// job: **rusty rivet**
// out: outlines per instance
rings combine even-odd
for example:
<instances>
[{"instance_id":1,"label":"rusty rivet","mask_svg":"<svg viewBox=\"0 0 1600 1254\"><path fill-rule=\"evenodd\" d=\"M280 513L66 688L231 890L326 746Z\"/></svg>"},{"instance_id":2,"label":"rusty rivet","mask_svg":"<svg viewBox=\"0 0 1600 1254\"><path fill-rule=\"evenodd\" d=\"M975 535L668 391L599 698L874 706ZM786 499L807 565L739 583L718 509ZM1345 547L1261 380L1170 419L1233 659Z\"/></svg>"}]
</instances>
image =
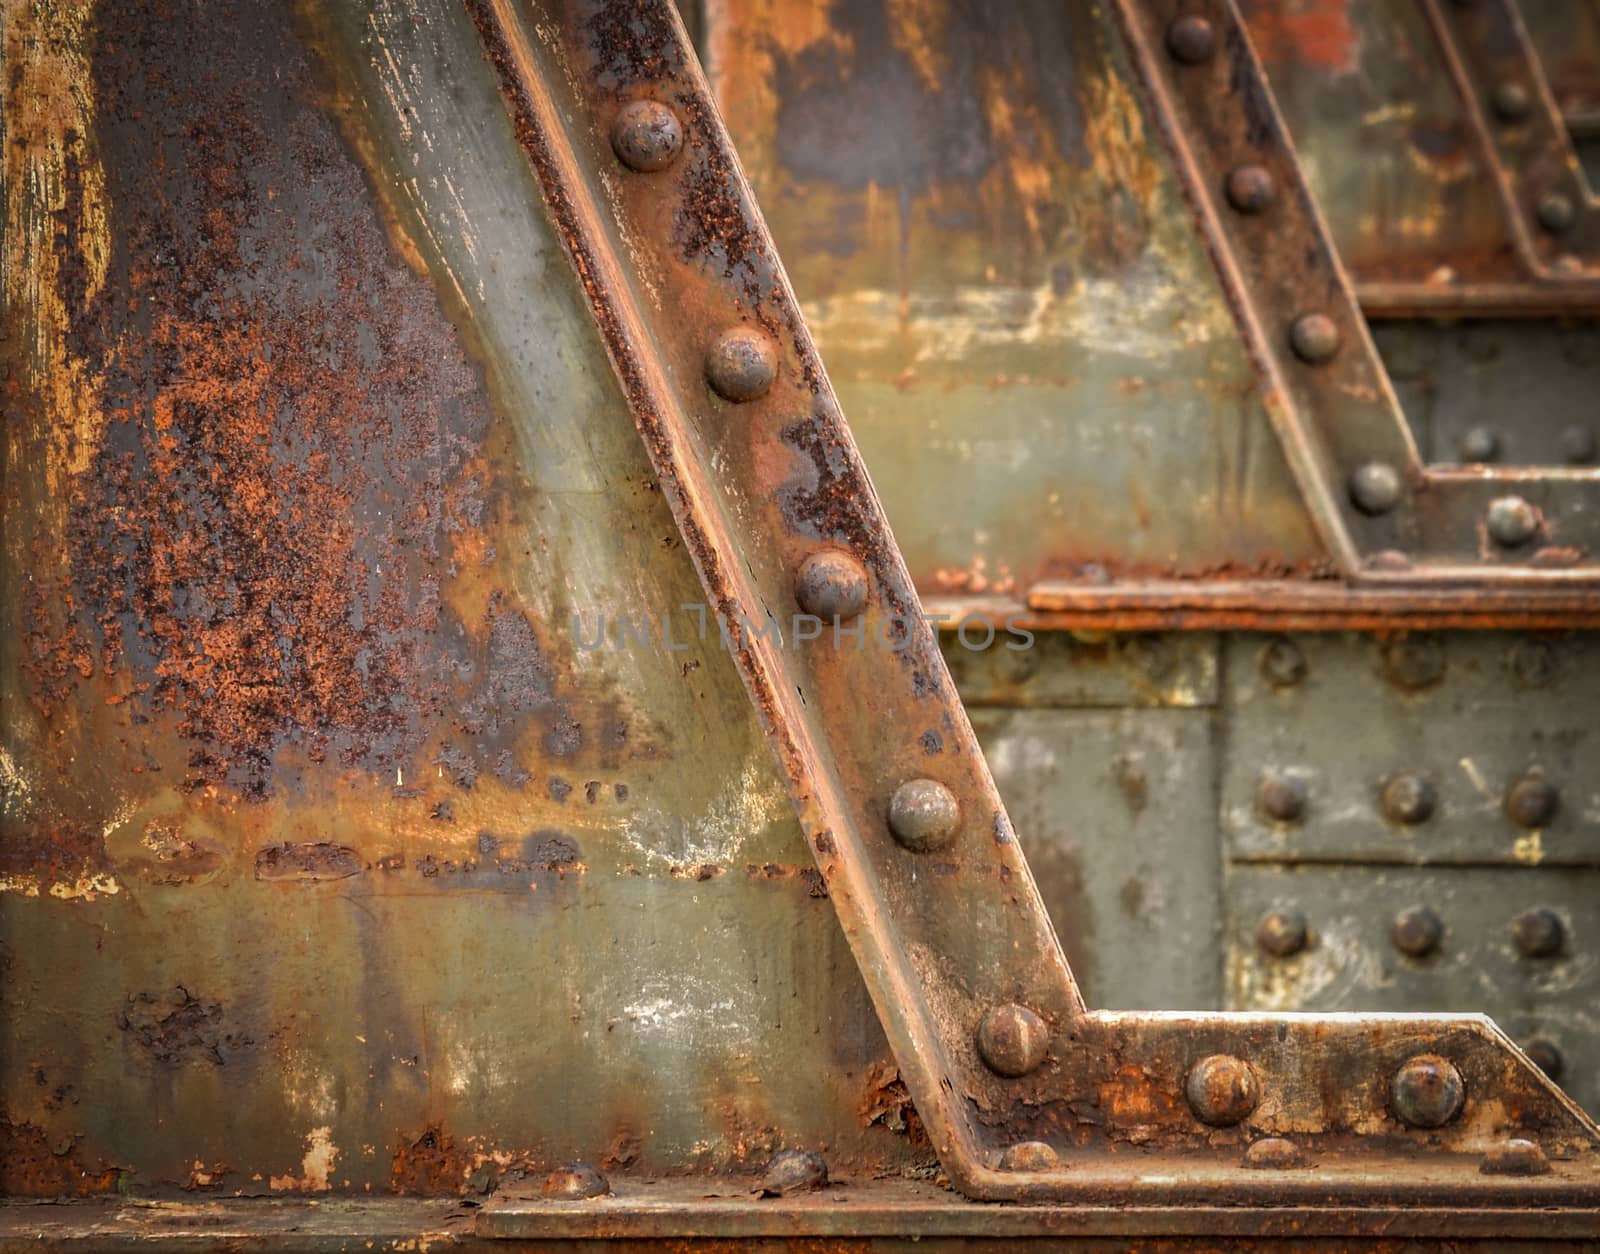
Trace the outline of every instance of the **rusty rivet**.
<instances>
[{"instance_id":1,"label":"rusty rivet","mask_svg":"<svg viewBox=\"0 0 1600 1254\"><path fill-rule=\"evenodd\" d=\"M1508 660L1509 670L1515 682L1524 688L1541 688L1546 686L1554 679L1557 669L1557 659L1554 651L1549 644L1539 640L1522 640L1512 647Z\"/></svg>"},{"instance_id":2,"label":"rusty rivet","mask_svg":"<svg viewBox=\"0 0 1600 1254\"><path fill-rule=\"evenodd\" d=\"M1435 1128L1446 1124L1458 1114L1464 1101L1465 1089L1460 1074L1452 1063L1435 1055L1419 1055L1410 1059L1399 1068L1394 1077L1391 1096L1394 1113L1404 1122L1414 1127Z\"/></svg>"},{"instance_id":3,"label":"rusty rivet","mask_svg":"<svg viewBox=\"0 0 1600 1254\"><path fill-rule=\"evenodd\" d=\"M613 125L611 139L614 152L624 164L639 172L657 172L672 164L681 150L683 141L682 129L678 118L668 106L653 100L633 100L621 109Z\"/></svg>"},{"instance_id":4,"label":"rusty rivet","mask_svg":"<svg viewBox=\"0 0 1600 1254\"><path fill-rule=\"evenodd\" d=\"M903 784L892 795L888 815L888 823L892 834L900 845L913 852L926 852L947 847L955 836L960 820L960 809L956 798L946 786L932 779L918 778Z\"/></svg>"},{"instance_id":5,"label":"rusty rivet","mask_svg":"<svg viewBox=\"0 0 1600 1254\"><path fill-rule=\"evenodd\" d=\"M1305 678L1308 668L1302 651L1296 642L1287 637L1278 637L1271 641L1262 652L1260 664L1262 673L1269 684L1276 688L1286 688L1296 686Z\"/></svg>"},{"instance_id":6,"label":"rusty rivet","mask_svg":"<svg viewBox=\"0 0 1600 1254\"><path fill-rule=\"evenodd\" d=\"M1269 955L1280 958L1290 957L1303 951L1309 943L1309 926L1305 915L1297 909L1277 909L1266 914L1259 922L1256 933L1257 944Z\"/></svg>"},{"instance_id":7,"label":"rusty rivet","mask_svg":"<svg viewBox=\"0 0 1600 1254\"><path fill-rule=\"evenodd\" d=\"M1462 435L1459 446L1463 460L1470 463L1487 463L1495 460L1499 451L1499 440L1495 433L1487 427L1478 426L1469 429Z\"/></svg>"},{"instance_id":8,"label":"rusty rivet","mask_svg":"<svg viewBox=\"0 0 1600 1254\"><path fill-rule=\"evenodd\" d=\"M784 1150L772 1159L763 1175L759 1191L762 1196L784 1196L794 1193L821 1189L828 1184L828 1174L825 1161L819 1153L803 1150Z\"/></svg>"},{"instance_id":9,"label":"rusty rivet","mask_svg":"<svg viewBox=\"0 0 1600 1254\"><path fill-rule=\"evenodd\" d=\"M1522 1049L1529 1059L1552 1081L1558 1080L1563 1072L1565 1061L1560 1049L1552 1042L1543 1038L1534 1038L1523 1044Z\"/></svg>"},{"instance_id":10,"label":"rusty rivet","mask_svg":"<svg viewBox=\"0 0 1600 1254\"><path fill-rule=\"evenodd\" d=\"M1568 231L1576 223L1577 211L1573 200L1565 194L1553 192L1541 196L1536 206L1536 216L1539 223L1550 234L1559 234Z\"/></svg>"},{"instance_id":11,"label":"rusty rivet","mask_svg":"<svg viewBox=\"0 0 1600 1254\"><path fill-rule=\"evenodd\" d=\"M1531 1140L1520 1138L1511 1138L1486 1150L1479 1169L1482 1174L1521 1176L1530 1176L1548 1173L1551 1169L1547 1157L1539 1144Z\"/></svg>"},{"instance_id":12,"label":"rusty rivet","mask_svg":"<svg viewBox=\"0 0 1600 1254\"><path fill-rule=\"evenodd\" d=\"M1495 112L1502 119L1509 122L1520 120L1527 115L1531 107L1531 98L1529 92L1521 83L1508 80L1495 85L1491 93L1491 101Z\"/></svg>"},{"instance_id":13,"label":"rusty rivet","mask_svg":"<svg viewBox=\"0 0 1600 1254\"><path fill-rule=\"evenodd\" d=\"M1028 1141L1011 1145L1002 1154L999 1164L1001 1171L1049 1171L1059 1166L1059 1157L1054 1148L1044 1142Z\"/></svg>"},{"instance_id":14,"label":"rusty rivet","mask_svg":"<svg viewBox=\"0 0 1600 1254\"><path fill-rule=\"evenodd\" d=\"M1370 516L1382 515L1394 509L1400 502L1403 492L1403 483L1400 473L1393 465L1383 462L1369 462L1356 469L1350 476L1348 487L1350 499L1361 512Z\"/></svg>"},{"instance_id":15,"label":"rusty rivet","mask_svg":"<svg viewBox=\"0 0 1600 1254\"><path fill-rule=\"evenodd\" d=\"M1555 786L1536 771L1530 771L1513 782L1506 792L1504 810L1509 820L1517 826L1529 829L1538 829L1548 826L1554 819L1560 809L1560 792Z\"/></svg>"},{"instance_id":16,"label":"rusty rivet","mask_svg":"<svg viewBox=\"0 0 1600 1254\"><path fill-rule=\"evenodd\" d=\"M1271 820L1282 823L1294 823L1302 819L1307 808L1308 798L1306 784L1298 777L1279 774L1271 774L1262 779L1257 789L1257 802L1262 813Z\"/></svg>"},{"instance_id":17,"label":"rusty rivet","mask_svg":"<svg viewBox=\"0 0 1600 1254\"><path fill-rule=\"evenodd\" d=\"M1312 312L1296 317L1290 327L1290 344L1297 356L1309 364L1322 364L1332 359L1340 349L1342 342L1341 332L1332 318L1320 312Z\"/></svg>"},{"instance_id":18,"label":"rusty rivet","mask_svg":"<svg viewBox=\"0 0 1600 1254\"><path fill-rule=\"evenodd\" d=\"M1298 1146L1289 1139L1278 1137L1265 1137L1251 1143L1244 1156L1244 1166L1248 1168L1274 1170L1291 1169L1304 1165L1305 1159Z\"/></svg>"},{"instance_id":19,"label":"rusty rivet","mask_svg":"<svg viewBox=\"0 0 1600 1254\"><path fill-rule=\"evenodd\" d=\"M605 1195L611 1192L609 1181L604 1174L587 1163L574 1162L565 1164L548 1174L543 1185L544 1194L551 1197L573 1200Z\"/></svg>"},{"instance_id":20,"label":"rusty rivet","mask_svg":"<svg viewBox=\"0 0 1600 1254\"><path fill-rule=\"evenodd\" d=\"M1201 1121L1212 1126L1230 1126L1238 1124L1251 1114L1259 1100L1259 1086L1253 1069L1244 1061L1231 1055L1217 1054L1203 1058L1190 1070L1185 1085L1185 1095L1194 1114Z\"/></svg>"},{"instance_id":21,"label":"rusty rivet","mask_svg":"<svg viewBox=\"0 0 1600 1254\"><path fill-rule=\"evenodd\" d=\"M1600 452L1594 432L1588 428L1576 424L1564 429L1561 436L1562 453L1569 464L1581 465L1592 463Z\"/></svg>"},{"instance_id":22,"label":"rusty rivet","mask_svg":"<svg viewBox=\"0 0 1600 1254\"><path fill-rule=\"evenodd\" d=\"M1174 21L1166 28L1165 43L1170 55L1176 60L1186 65L1197 65L1205 62L1215 55L1216 39L1214 28L1208 20L1195 16L1185 16Z\"/></svg>"},{"instance_id":23,"label":"rusty rivet","mask_svg":"<svg viewBox=\"0 0 1600 1254\"><path fill-rule=\"evenodd\" d=\"M777 368L777 352L775 344L765 332L751 326L739 326L724 332L713 345L707 359L706 373L711 386L725 399L735 402L748 402L766 393L775 380Z\"/></svg>"},{"instance_id":24,"label":"rusty rivet","mask_svg":"<svg viewBox=\"0 0 1600 1254\"><path fill-rule=\"evenodd\" d=\"M1048 1042L1048 1030L1042 1018L1030 1008L1014 1003L1007 1003L991 1009L983 1017L977 1031L977 1047L984 1062L993 1072L1008 1078L1021 1077L1035 1070L1043 1060Z\"/></svg>"},{"instance_id":25,"label":"rusty rivet","mask_svg":"<svg viewBox=\"0 0 1600 1254\"><path fill-rule=\"evenodd\" d=\"M1425 906L1412 906L1396 914L1391 927L1391 938L1396 948L1411 957L1422 958L1430 955L1437 951L1443 936L1443 923L1433 910Z\"/></svg>"},{"instance_id":26,"label":"rusty rivet","mask_svg":"<svg viewBox=\"0 0 1600 1254\"><path fill-rule=\"evenodd\" d=\"M1556 955L1562 950L1565 940L1565 927L1561 918L1555 911L1547 907L1535 907L1522 912L1515 917L1511 926L1513 940L1519 952L1528 958L1546 958Z\"/></svg>"},{"instance_id":27,"label":"rusty rivet","mask_svg":"<svg viewBox=\"0 0 1600 1254\"><path fill-rule=\"evenodd\" d=\"M1406 825L1420 824L1432 817L1437 807L1437 790L1429 780L1413 774L1402 774L1391 779L1384 788L1382 794L1382 805L1385 816L1394 822Z\"/></svg>"},{"instance_id":28,"label":"rusty rivet","mask_svg":"<svg viewBox=\"0 0 1600 1254\"><path fill-rule=\"evenodd\" d=\"M1538 515L1533 506L1522 497L1513 495L1497 498L1490 503L1487 519L1488 530L1493 539L1502 546L1511 547L1521 545L1534 537L1539 529Z\"/></svg>"},{"instance_id":29,"label":"rusty rivet","mask_svg":"<svg viewBox=\"0 0 1600 1254\"><path fill-rule=\"evenodd\" d=\"M851 555L837 551L826 551L811 555L802 563L796 582L796 600L804 612L825 621L853 619L862 612L867 599L868 583L865 568Z\"/></svg>"},{"instance_id":30,"label":"rusty rivet","mask_svg":"<svg viewBox=\"0 0 1600 1254\"><path fill-rule=\"evenodd\" d=\"M1397 686L1410 691L1422 691L1442 681L1447 666L1443 647L1437 639L1429 635L1406 635L1389 642L1382 649L1383 669L1388 679Z\"/></svg>"},{"instance_id":31,"label":"rusty rivet","mask_svg":"<svg viewBox=\"0 0 1600 1254\"><path fill-rule=\"evenodd\" d=\"M1244 165L1231 170L1226 179L1225 188L1228 201L1236 211L1246 214L1258 214L1269 208L1276 198L1276 185L1273 176L1265 167L1258 165Z\"/></svg>"}]
</instances>

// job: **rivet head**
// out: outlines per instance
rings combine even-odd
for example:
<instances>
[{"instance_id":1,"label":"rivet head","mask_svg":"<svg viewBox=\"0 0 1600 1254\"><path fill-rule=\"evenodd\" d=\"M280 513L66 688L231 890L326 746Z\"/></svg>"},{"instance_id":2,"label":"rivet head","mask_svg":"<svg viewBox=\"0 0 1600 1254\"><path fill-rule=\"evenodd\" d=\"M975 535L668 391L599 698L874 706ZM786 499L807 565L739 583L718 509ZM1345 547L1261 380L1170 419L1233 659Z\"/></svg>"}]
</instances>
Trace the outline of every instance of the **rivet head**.
<instances>
[{"instance_id":1,"label":"rivet head","mask_svg":"<svg viewBox=\"0 0 1600 1254\"><path fill-rule=\"evenodd\" d=\"M1507 790L1504 807L1508 819L1517 826L1528 829L1544 828L1553 821L1560 809L1560 792L1555 785L1538 773L1529 772L1513 782Z\"/></svg>"},{"instance_id":2,"label":"rivet head","mask_svg":"<svg viewBox=\"0 0 1600 1254\"><path fill-rule=\"evenodd\" d=\"M1254 1071L1247 1062L1230 1055L1218 1054L1204 1057L1190 1070L1185 1083L1185 1096L1196 1118L1211 1126L1232 1126L1241 1122L1253 1112L1259 1102L1259 1087Z\"/></svg>"},{"instance_id":3,"label":"rivet head","mask_svg":"<svg viewBox=\"0 0 1600 1254\"><path fill-rule=\"evenodd\" d=\"M1403 953L1416 958L1426 957L1437 951L1442 940L1444 928L1439 916L1431 909L1425 906L1413 906L1399 912L1392 921L1391 936L1394 946Z\"/></svg>"},{"instance_id":4,"label":"rivet head","mask_svg":"<svg viewBox=\"0 0 1600 1254\"><path fill-rule=\"evenodd\" d=\"M1278 637L1270 642L1262 652L1260 664L1263 676L1273 688L1288 688L1298 685L1306 676L1308 667L1302 651L1296 642L1286 637Z\"/></svg>"},{"instance_id":5,"label":"rivet head","mask_svg":"<svg viewBox=\"0 0 1600 1254\"><path fill-rule=\"evenodd\" d=\"M1351 501L1364 515L1377 516L1390 512L1399 504L1403 493L1403 481L1399 471L1391 464L1383 462L1369 462L1357 468L1350 476L1348 488Z\"/></svg>"},{"instance_id":6,"label":"rivet head","mask_svg":"<svg viewBox=\"0 0 1600 1254\"><path fill-rule=\"evenodd\" d=\"M574 1162L565 1164L548 1174L544 1182L543 1191L546 1196L572 1200L605 1195L611 1192L609 1182L604 1174L587 1163Z\"/></svg>"},{"instance_id":7,"label":"rivet head","mask_svg":"<svg viewBox=\"0 0 1600 1254\"><path fill-rule=\"evenodd\" d=\"M1551 1170L1547 1157L1539 1144L1531 1140L1520 1138L1511 1138L1492 1147L1485 1152L1479 1168L1480 1173L1494 1175L1529 1176L1545 1174Z\"/></svg>"},{"instance_id":8,"label":"rivet head","mask_svg":"<svg viewBox=\"0 0 1600 1254\"><path fill-rule=\"evenodd\" d=\"M755 327L739 326L724 332L713 345L708 356L706 370L708 380L717 393L729 401L748 402L765 394L773 384L777 370L777 349L771 337Z\"/></svg>"},{"instance_id":9,"label":"rivet head","mask_svg":"<svg viewBox=\"0 0 1600 1254\"><path fill-rule=\"evenodd\" d=\"M1273 176L1265 167L1258 165L1244 165L1231 170L1226 179L1225 188L1228 201L1235 210L1244 214L1258 214L1268 209L1276 199L1276 185Z\"/></svg>"},{"instance_id":10,"label":"rivet head","mask_svg":"<svg viewBox=\"0 0 1600 1254\"><path fill-rule=\"evenodd\" d=\"M1298 1146L1293 1141L1279 1137L1265 1137L1251 1143L1244 1156L1244 1166L1253 1169L1280 1170L1296 1168L1305 1165L1305 1158Z\"/></svg>"},{"instance_id":11,"label":"rivet head","mask_svg":"<svg viewBox=\"0 0 1600 1254\"><path fill-rule=\"evenodd\" d=\"M1537 203L1535 213L1540 226L1546 231L1552 234L1559 234L1570 230L1576 222L1577 214L1576 206L1571 198L1565 194L1552 192L1541 197Z\"/></svg>"},{"instance_id":12,"label":"rivet head","mask_svg":"<svg viewBox=\"0 0 1600 1254\"><path fill-rule=\"evenodd\" d=\"M621 109L614 123L611 134L612 146L619 159L630 168L640 172L657 172L671 165L681 151L683 140L682 128L678 118L668 106L653 100L634 100Z\"/></svg>"},{"instance_id":13,"label":"rivet head","mask_svg":"<svg viewBox=\"0 0 1600 1254\"><path fill-rule=\"evenodd\" d=\"M1495 433L1486 427L1479 426L1468 429L1462 436L1459 445L1460 453L1464 461L1470 463L1489 463L1495 460L1499 452L1499 440Z\"/></svg>"},{"instance_id":14,"label":"rivet head","mask_svg":"<svg viewBox=\"0 0 1600 1254\"><path fill-rule=\"evenodd\" d=\"M1304 816L1308 805L1308 791L1304 781L1292 775L1271 774L1262 779L1257 789L1257 801L1262 814L1274 822L1285 823L1299 822Z\"/></svg>"},{"instance_id":15,"label":"rivet head","mask_svg":"<svg viewBox=\"0 0 1600 1254\"><path fill-rule=\"evenodd\" d=\"M1216 47L1216 37L1214 28L1208 20L1195 16L1187 16L1175 20L1167 28L1165 42L1169 53L1175 60L1188 65L1197 65L1205 62L1215 55Z\"/></svg>"},{"instance_id":16,"label":"rivet head","mask_svg":"<svg viewBox=\"0 0 1600 1254\"><path fill-rule=\"evenodd\" d=\"M868 588L867 574L861 563L848 554L836 550L812 554L802 563L796 582L796 599L803 611L824 621L847 620L860 615L866 603Z\"/></svg>"},{"instance_id":17,"label":"rivet head","mask_svg":"<svg viewBox=\"0 0 1600 1254\"><path fill-rule=\"evenodd\" d=\"M1497 115L1505 121L1516 121L1525 117L1530 111L1532 102L1527 88L1520 83L1507 80L1495 85L1491 93L1491 103Z\"/></svg>"},{"instance_id":18,"label":"rivet head","mask_svg":"<svg viewBox=\"0 0 1600 1254\"><path fill-rule=\"evenodd\" d=\"M1551 683L1558 669L1557 657L1549 644L1539 640L1522 640L1513 646L1508 661L1511 677L1520 686L1526 688L1542 688Z\"/></svg>"},{"instance_id":19,"label":"rivet head","mask_svg":"<svg viewBox=\"0 0 1600 1254\"><path fill-rule=\"evenodd\" d=\"M1546 907L1536 907L1522 912L1515 917L1511 926L1512 937L1516 947L1523 956L1530 958L1547 958L1559 954L1565 943L1565 927L1561 918L1554 910Z\"/></svg>"},{"instance_id":20,"label":"rivet head","mask_svg":"<svg viewBox=\"0 0 1600 1254\"><path fill-rule=\"evenodd\" d=\"M1047 1026L1039 1015L1027 1007L1012 1002L991 1009L983 1016L976 1034L977 1049L985 1064L998 1075L1014 1079L1029 1074L1041 1064L1045 1056L1049 1035Z\"/></svg>"},{"instance_id":21,"label":"rivet head","mask_svg":"<svg viewBox=\"0 0 1600 1254\"><path fill-rule=\"evenodd\" d=\"M1403 774L1395 777L1386 784L1382 793L1383 812L1391 821L1406 825L1420 824L1432 817L1437 807L1437 790L1429 780L1413 774Z\"/></svg>"},{"instance_id":22,"label":"rivet head","mask_svg":"<svg viewBox=\"0 0 1600 1254\"><path fill-rule=\"evenodd\" d=\"M1049 1171L1059 1166L1059 1157L1054 1148L1044 1142L1027 1141L1011 1145L1002 1154L999 1164L1001 1170L1019 1172L1034 1172Z\"/></svg>"},{"instance_id":23,"label":"rivet head","mask_svg":"<svg viewBox=\"0 0 1600 1254\"><path fill-rule=\"evenodd\" d=\"M1600 453L1600 446L1593 431L1589 428L1578 425L1572 425L1565 428L1561 435L1561 444L1563 456L1569 464L1582 465L1594 462Z\"/></svg>"},{"instance_id":24,"label":"rivet head","mask_svg":"<svg viewBox=\"0 0 1600 1254\"><path fill-rule=\"evenodd\" d=\"M1306 917L1301 911L1293 909L1278 909L1267 913L1259 922L1256 933L1257 942L1261 949L1273 957L1284 958L1292 956L1305 950L1309 942L1309 926Z\"/></svg>"},{"instance_id":25,"label":"rivet head","mask_svg":"<svg viewBox=\"0 0 1600 1254\"><path fill-rule=\"evenodd\" d=\"M1445 649L1434 636L1422 634L1413 634L1397 638L1384 646L1382 652L1383 669L1386 676L1396 686L1409 691L1421 691L1436 685L1443 679L1446 668Z\"/></svg>"},{"instance_id":26,"label":"rivet head","mask_svg":"<svg viewBox=\"0 0 1600 1254\"><path fill-rule=\"evenodd\" d=\"M953 841L960 823L960 808L955 796L945 785L930 779L915 779L900 785L891 798L888 815L888 825L896 841L905 848L914 852L926 852L944 848Z\"/></svg>"},{"instance_id":27,"label":"rivet head","mask_svg":"<svg viewBox=\"0 0 1600 1254\"><path fill-rule=\"evenodd\" d=\"M1449 1061L1435 1055L1418 1055L1405 1062L1395 1074L1392 1085L1391 1103L1394 1113L1408 1125L1421 1128L1434 1128L1442 1126L1454 1118L1462 1108L1465 1096L1465 1087L1457 1068Z\"/></svg>"},{"instance_id":28,"label":"rivet head","mask_svg":"<svg viewBox=\"0 0 1600 1254\"><path fill-rule=\"evenodd\" d=\"M821 1155L812 1151L791 1149L780 1152L770 1162L761 1180L760 1193L765 1196L780 1196L821 1189L829 1183L826 1164Z\"/></svg>"},{"instance_id":29,"label":"rivet head","mask_svg":"<svg viewBox=\"0 0 1600 1254\"><path fill-rule=\"evenodd\" d=\"M1564 1070L1565 1061L1560 1049L1552 1042L1543 1038L1535 1038L1524 1043L1521 1048L1530 1060L1552 1081L1558 1081Z\"/></svg>"},{"instance_id":30,"label":"rivet head","mask_svg":"<svg viewBox=\"0 0 1600 1254\"><path fill-rule=\"evenodd\" d=\"M1525 543L1533 538L1539 530L1539 516L1533 506L1523 498L1515 495L1497 498L1490 503L1487 519L1488 533L1499 544L1506 547L1514 547Z\"/></svg>"},{"instance_id":31,"label":"rivet head","mask_svg":"<svg viewBox=\"0 0 1600 1254\"><path fill-rule=\"evenodd\" d=\"M1290 329L1290 344L1296 355L1309 364L1322 364L1332 359L1340 349L1342 342L1342 335L1333 319L1326 314L1313 312L1300 315L1292 323Z\"/></svg>"}]
</instances>

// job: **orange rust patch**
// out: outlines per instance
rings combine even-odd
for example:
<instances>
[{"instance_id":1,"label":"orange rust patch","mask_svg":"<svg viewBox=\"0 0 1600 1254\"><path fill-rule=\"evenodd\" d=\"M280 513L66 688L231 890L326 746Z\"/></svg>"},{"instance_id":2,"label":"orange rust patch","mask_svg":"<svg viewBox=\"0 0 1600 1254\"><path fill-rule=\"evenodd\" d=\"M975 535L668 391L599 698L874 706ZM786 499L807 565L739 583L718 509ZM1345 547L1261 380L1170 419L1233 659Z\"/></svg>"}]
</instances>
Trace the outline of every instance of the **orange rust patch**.
<instances>
[{"instance_id":1,"label":"orange rust patch","mask_svg":"<svg viewBox=\"0 0 1600 1254\"><path fill-rule=\"evenodd\" d=\"M1359 35L1350 21L1348 11L1351 0L1301 0L1297 3L1285 4L1280 1L1244 0L1243 5L1249 34L1264 63L1274 65L1298 63L1332 73L1351 73L1356 69L1360 46Z\"/></svg>"}]
</instances>

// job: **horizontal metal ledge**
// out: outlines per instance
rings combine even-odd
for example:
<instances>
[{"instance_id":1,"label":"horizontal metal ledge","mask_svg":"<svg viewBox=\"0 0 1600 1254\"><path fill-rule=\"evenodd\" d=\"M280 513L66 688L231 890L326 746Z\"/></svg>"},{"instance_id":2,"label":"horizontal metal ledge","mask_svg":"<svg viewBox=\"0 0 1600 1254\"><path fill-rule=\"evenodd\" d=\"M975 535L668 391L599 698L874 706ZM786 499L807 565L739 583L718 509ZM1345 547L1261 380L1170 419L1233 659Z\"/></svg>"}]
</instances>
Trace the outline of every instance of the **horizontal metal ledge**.
<instances>
[{"instance_id":1,"label":"horizontal metal ledge","mask_svg":"<svg viewBox=\"0 0 1600 1254\"><path fill-rule=\"evenodd\" d=\"M1372 319L1428 318L1433 319L1578 317L1600 315L1600 284L1591 279L1545 280L1531 278L1521 281L1463 283L1393 280L1373 280L1356 282L1356 294L1362 313Z\"/></svg>"}]
</instances>

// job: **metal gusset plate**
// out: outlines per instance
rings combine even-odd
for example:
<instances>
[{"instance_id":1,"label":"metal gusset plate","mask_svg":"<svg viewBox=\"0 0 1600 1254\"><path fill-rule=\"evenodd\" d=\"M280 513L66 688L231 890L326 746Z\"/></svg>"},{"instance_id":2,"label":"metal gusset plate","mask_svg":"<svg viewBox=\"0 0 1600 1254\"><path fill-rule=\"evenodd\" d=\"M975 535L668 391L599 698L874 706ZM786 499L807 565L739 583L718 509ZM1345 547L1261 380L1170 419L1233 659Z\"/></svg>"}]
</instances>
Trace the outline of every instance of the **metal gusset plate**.
<instances>
[{"instance_id":1,"label":"metal gusset plate","mask_svg":"<svg viewBox=\"0 0 1600 1254\"><path fill-rule=\"evenodd\" d=\"M821 641L793 652L745 632L739 662L798 800L808 839L926 1129L953 1184L973 1198L1383 1206L1592 1205L1600 1196L1600 1132L1484 1019L1091 1014L1084 1008L926 626L916 620L916 599L671 7L575 4L556 12L489 0L473 8L524 144L578 270L689 548L729 628L797 605L836 614L903 643L894 660ZM1235 21L1197 31L1207 55L1189 56L1196 18L1167 5L1121 5L1135 57L1150 61L1163 46L1200 73L1182 98L1254 69ZM706 376L737 405L707 404ZM732 327L755 349L724 353ZM1257 143L1288 152L1270 124ZM1344 293L1331 260L1323 287ZM1292 181L1283 198L1310 212Z\"/></svg>"}]
</instances>

